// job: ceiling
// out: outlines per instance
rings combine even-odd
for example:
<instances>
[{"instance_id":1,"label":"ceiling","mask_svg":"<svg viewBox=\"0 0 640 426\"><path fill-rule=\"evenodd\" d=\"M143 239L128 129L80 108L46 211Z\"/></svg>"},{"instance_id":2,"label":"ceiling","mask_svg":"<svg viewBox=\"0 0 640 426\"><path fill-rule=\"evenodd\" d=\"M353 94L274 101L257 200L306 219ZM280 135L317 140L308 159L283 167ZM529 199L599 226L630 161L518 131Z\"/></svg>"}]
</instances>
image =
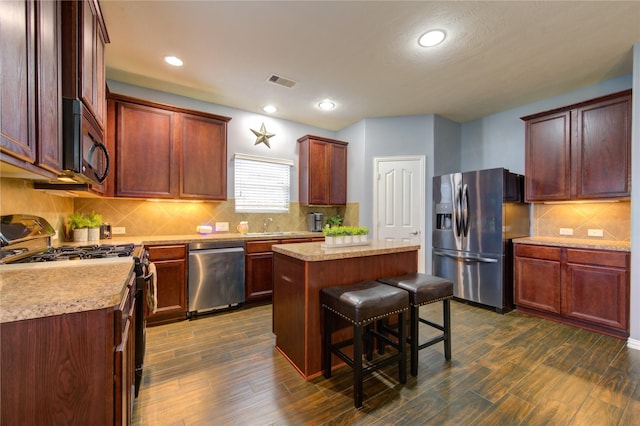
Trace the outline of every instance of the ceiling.
<instances>
[{"instance_id":1,"label":"ceiling","mask_svg":"<svg viewBox=\"0 0 640 426\"><path fill-rule=\"evenodd\" d=\"M262 114L262 106L273 103L279 110L272 116L335 131L370 117L436 114L461 123L632 72L632 46L640 41L640 1L575 2L517 1L506 2L346 1L100 1L111 43L106 48L107 78ZM448 38L440 45L429 49L418 46L417 37L432 28L445 29ZM291 89L267 81L272 73L297 82ZM161 59L168 54L183 58L184 66L174 69ZM317 103L328 97L338 105L331 112L317 110Z\"/></svg>"}]
</instances>

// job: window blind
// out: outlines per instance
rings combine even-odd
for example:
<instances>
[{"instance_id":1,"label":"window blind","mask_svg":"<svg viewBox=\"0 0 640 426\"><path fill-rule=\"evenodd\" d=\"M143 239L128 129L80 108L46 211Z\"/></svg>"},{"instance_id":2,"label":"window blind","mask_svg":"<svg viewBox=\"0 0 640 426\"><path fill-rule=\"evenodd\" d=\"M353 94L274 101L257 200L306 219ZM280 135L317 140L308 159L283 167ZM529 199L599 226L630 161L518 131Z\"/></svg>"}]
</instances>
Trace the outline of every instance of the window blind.
<instances>
[{"instance_id":1,"label":"window blind","mask_svg":"<svg viewBox=\"0 0 640 426\"><path fill-rule=\"evenodd\" d=\"M252 156L244 154L236 154L234 167L235 175L235 212L267 213L288 213L290 200L290 170L293 165L293 161L272 158Z\"/></svg>"}]
</instances>

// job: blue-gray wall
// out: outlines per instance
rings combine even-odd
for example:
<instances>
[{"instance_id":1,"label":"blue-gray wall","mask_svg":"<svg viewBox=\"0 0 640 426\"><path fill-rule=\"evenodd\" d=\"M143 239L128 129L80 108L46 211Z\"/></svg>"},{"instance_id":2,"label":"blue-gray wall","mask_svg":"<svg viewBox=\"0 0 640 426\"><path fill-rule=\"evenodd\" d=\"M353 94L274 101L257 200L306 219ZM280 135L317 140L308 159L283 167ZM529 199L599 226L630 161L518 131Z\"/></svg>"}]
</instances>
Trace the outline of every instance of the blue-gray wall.
<instances>
[{"instance_id":1,"label":"blue-gray wall","mask_svg":"<svg viewBox=\"0 0 640 426\"><path fill-rule=\"evenodd\" d=\"M631 210L632 219L631 222L631 275L630 314L630 338L628 344L629 346L640 350L640 249L640 221L634 219L640 218L640 42L634 46L633 88L634 86L633 97L632 144L632 187Z\"/></svg>"}]
</instances>

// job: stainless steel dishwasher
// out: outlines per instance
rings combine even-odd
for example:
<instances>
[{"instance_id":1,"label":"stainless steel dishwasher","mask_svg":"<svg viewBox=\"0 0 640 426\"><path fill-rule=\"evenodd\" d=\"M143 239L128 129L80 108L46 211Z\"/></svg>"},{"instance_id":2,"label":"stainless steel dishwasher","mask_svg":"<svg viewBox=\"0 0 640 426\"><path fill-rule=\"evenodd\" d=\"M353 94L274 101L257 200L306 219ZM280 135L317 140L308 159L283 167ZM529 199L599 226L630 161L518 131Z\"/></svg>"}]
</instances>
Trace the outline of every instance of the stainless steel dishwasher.
<instances>
[{"instance_id":1,"label":"stainless steel dishwasher","mask_svg":"<svg viewBox=\"0 0 640 426\"><path fill-rule=\"evenodd\" d=\"M191 319L199 313L236 306L241 307L245 300L244 281L245 277L244 266L244 241L226 241L224 242L203 242L189 244L188 285L188 307L187 318Z\"/></svg>"}]
</instances>

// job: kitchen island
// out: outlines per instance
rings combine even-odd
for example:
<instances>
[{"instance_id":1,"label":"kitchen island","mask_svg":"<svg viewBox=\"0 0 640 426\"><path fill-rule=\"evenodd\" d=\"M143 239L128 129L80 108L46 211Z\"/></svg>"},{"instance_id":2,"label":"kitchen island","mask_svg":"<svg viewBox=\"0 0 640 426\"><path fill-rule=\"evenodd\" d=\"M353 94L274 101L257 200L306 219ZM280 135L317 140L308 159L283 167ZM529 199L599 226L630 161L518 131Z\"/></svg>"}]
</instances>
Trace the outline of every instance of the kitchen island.
<instances>
[{"instance_id":1,"label":"kitchen island","mask_svg":"<svg viewBox=\"0 0 640 426\"><path fill-rule=\"evenodd\" d=\"M321 373L321 319L320 290L326 287L352 284L364 280L373 280L385 276L395 276L417 271L419 245L378 241L371 241L368 245L333 248L324 248L324 243L316 242L272 246L274 253L273 274L274 279L273 300L273 330L276 337L276 349L283 354L305 379L311 379ZM346 327L335 333L337 338L342 338L352 331Z\"/></svg>"}]
</instances>

